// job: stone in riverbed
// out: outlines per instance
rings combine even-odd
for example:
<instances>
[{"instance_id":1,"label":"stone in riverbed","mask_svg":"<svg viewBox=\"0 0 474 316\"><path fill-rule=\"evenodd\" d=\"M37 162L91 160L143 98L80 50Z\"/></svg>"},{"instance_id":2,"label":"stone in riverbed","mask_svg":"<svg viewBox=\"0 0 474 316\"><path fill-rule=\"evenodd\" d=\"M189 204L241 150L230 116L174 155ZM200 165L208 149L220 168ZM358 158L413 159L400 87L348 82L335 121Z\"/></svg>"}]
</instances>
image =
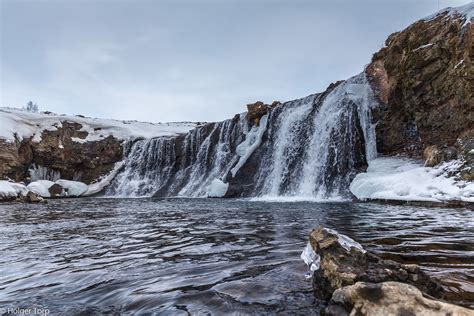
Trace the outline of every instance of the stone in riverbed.
<instances>
[{"instance_id":1,"label":"stone in riverbed","mask_svg":"<svg viewBox=\"0 0 474 316\"><path fill-rule=\"evenodd\" d=\"M363 282L357 282L356 284L337 289L334 293L330 302L325 311L325 315L332 316L357 315L432 315L437 316L454 315L463 316L474 315L474 311L451 304L431 299L424 297L423 293L414 286L398 282L369 283Z\"/></svg>"},{"instance_id":2,"label":"stone in riverbed","mask_svg":"<svg viewBox=\"0 0 474 316\"><path fill-rule=\"evenodd\" d=\"M35 193L29 190L24 199L25 202L30 203L46 203L46 199L45 201L42 197Z\"/></svg>"},{"instance_id":3,"label":"stone in riverbed","mask_svg":"<svg viewBox=\"0 0 474 316\"><path fill-rule=\"evenodd\" d=\"M48 190L52 198L53 197L59 197L61 196L63 191L63 187L60 185L56 183L49 187L49 189Z\"/></svg>"},{"instance_id":4,"label":"stone in riverbed","mask_svg":"<svg viewBox=\"0 0 474 316\"><path fill-rule=\"evenodd\" d=\"M442 286L436 281L432 279L416 265L403 265L390 260L385 260L358 247L344 245L344 241L340 239L340 235L333 231L322 227L319 227L311 232L310 237L310 243L314 251L320 258L320 269L314 272L313 277L313 289L315 297L321 300L328 301L332 296L334 291L342 287L352 285L360 281L366 282L377 283L389 281L398 281L410 284L416 287L425 293L437 298L442 298L444 293Z\"/></svg>"}]
</instances>

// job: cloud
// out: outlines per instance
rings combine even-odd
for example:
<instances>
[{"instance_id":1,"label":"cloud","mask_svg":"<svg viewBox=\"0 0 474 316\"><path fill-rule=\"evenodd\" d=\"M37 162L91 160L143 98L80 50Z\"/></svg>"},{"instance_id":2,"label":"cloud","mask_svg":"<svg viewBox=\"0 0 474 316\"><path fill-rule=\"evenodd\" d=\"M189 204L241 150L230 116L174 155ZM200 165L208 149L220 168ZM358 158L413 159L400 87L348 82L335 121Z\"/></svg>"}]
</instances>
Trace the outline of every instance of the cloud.
<instances>
[{"instance_id":1,"label":"cloud","mask_svg":"<svg viewBox=\"0 0 474 316\"><path fill-rule=\"evenodd\" d=\"M82 1L59 2L55 1L19 2L4 0L2 4L1 27L1 67L0 106L22 106L31 98L43 108L60 113L153 121L213 121L232 117L236 113L245 111L245 104L259 100L266 101L293 99L324 90L329 83L357 74L370 60L371 54L379 48L389 34L436 10L437 4L430 1L361 0L357 2L339 1L215 1L189 2L150 1L128 2L88 1L86 6ZM467 2L444 0L441 5L459 5Z\"/></svg>"}]
</instances>

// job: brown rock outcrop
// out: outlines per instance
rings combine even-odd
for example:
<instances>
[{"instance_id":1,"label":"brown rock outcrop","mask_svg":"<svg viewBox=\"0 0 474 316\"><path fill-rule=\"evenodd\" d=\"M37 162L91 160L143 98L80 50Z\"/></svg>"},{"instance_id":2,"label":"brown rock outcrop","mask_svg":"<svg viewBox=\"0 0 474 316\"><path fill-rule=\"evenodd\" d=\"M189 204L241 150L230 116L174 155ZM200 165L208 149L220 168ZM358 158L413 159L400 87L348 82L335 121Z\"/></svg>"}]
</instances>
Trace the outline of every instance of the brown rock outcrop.
<instances>
[{"instance_id":1,"label":"brown rock outcrop","mask_svg":"<svg viewBox=\"0 0 474 316\"><path fill-rule=\"evenodd\" d=\"M314 272L313 277L313 288L315 297L321 300L328 301L336 289L346 286L352 285L360 281L373 283L377 283L389 281L395 281L402 282L413 285L425 293L437 298L442 298L444 293L443 288L437 281L433 280L416 265L403 265L390 260L384 260L373 254L351 246L348 251L340 242L340 235L323 227L319 227L311 232L310 237L310 244L315 252L320 258L320 269Z\"/></svg>"},{"instance_id":2,"label":"brown rock outcrop","mask_svg":"<svg viewBox=\"0 0 474 316\"><path fill-rule=\"evenodd\" d=\"M112 136L97 141L87 142L75 142L72 138L83 139L87 136L87 132L79 130L83 127L77 123L63 121L61 127L53 131L43 131L40 142L35 142L31 139L24 139L11 143L0 140L0 179L10 178L16 181L22 181L28 178L28 169L33 165L44 167L49 171L58 173L62 179L77 180L89 184L112 170L114 163L122 159L123 151L121 142Z\"/></svg>"},{"instance_id":3,"label":"brown rock outcrop","mask_svg":"<svg viewBox=\"0 0 474 316\"><path fill-rule=\"evenodd\" d=\"M256 101L258 102L252 104L248 104L247 107L248 111L246 115L247 120L251 122L255 125L259 125L260 120L262 116L266 115L271 107L271 106L267 105L260 101Z\"/></svg>"},{"instance_id":4,"label":"brown rock outcrop","mask_svg":"<svg viewBox=\"0 0 474 316\"><path fill-rule=\"evenodd\" d=\"M474 127L474 102L472 85L474 76L474 69L472 65L474 38L472 23L465 24L465 18L455 14L450 15L446 13L429 20L420 20L402 31L393 34L386 40L386 46L374 55L370 64L365 70L379 101L384 105L373 113L377 125L376 130L378 151L384 154L402 154L420 159L425 148L429 146L454 146L458 138L466 131Z\"/></svg>"}]
</instances>

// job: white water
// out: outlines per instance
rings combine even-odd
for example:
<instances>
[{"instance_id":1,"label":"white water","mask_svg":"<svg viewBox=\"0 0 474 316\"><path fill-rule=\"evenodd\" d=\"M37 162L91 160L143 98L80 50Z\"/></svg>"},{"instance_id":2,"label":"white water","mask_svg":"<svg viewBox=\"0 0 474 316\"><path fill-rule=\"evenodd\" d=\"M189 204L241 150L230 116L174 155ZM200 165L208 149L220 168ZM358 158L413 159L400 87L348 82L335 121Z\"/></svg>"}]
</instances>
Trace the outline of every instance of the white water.
<instances>
[{"instance_id":1,"label":"white water","mask_svg":"<svg viewBox=\"0 0 474 316\"><path fill-rule=\"evenodd\" d=\"M263 199L273 200L283 198L309 200L338 200L343 196L354 174L350 172L356 165L357 154L354 141L357 125L357 115L362 130L365 143L365 154L368 161L376 158L375 130L370 118L370 108L376 105L371 89L363 73L342 83L327 95L311 121L312 126L308 126L308 118L314 109L313 104L318 101L313 95L297 101L290 106L286 105L276 121L275 138L272 155L266 170L262 169L260 178L263 183ZM310 133L302 134L301 129L311 130Z\"/></svg>"}]
</instances>

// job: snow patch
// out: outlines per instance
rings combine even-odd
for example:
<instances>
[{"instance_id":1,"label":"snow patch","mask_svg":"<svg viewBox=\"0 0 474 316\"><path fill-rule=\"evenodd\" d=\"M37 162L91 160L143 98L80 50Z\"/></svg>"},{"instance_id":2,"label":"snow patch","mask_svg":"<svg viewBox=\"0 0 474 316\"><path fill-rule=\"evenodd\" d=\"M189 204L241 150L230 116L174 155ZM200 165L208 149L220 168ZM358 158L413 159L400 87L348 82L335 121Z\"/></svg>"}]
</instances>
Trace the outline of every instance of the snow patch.
<instances>
[{"instance_id":1,"label":"snow patch","mask_svg":"<svg viewBox=\"0 0 474 316\"><path fill-rule=\"evenodd\" d=\"M371 199L397 200L408 201L428 201L435 202L455 200L474 202L473 184L455 180L447 176L448 172L455 170L461 165L461 161L453 161L442 164L434 168L425 167L419 162L412 160L400 158L378 158L369 162L369 166L366 173L358 174L352 182L350 186L350 191L360 200Z\"/></svg>"},{"instance_id":2,"label":"snow patch","mask_svg":"<svg viewBox=\"0 0 474 316\"><path fill-rule=\"evenodd\" d=\"M471 23L474 15L474 2L461 6L457 7L448 7L437 12L421 20L430 21L436 18L441 15L446 15L446 18L459 18L463 19L464 23L463 23L462 27L464 27Z\"/></svg>"},{"instance_id":3,"label":"snow patch","mask_svg":"<svg viewBox=\"0 0 474 316\"><path fill-rule=\"evenodd\" d=\"M208 197L224 197L228 189L229 185L228 183L224 183L222 180L218 179L214 179L209 186Z\"/></svg>"},{"instance_id":4,"label":"snow patch","mask_svg":"<svg viewBox=\"0 0 474 316\"><path fill-rule=\"evenodd\" d=\"M429 47L430 47L434 44L433 43L429 43L429 44L422 45L412 51L414 52L419 50L422 49Z\"/></svg>"},{"instance_id":5,"label":"snow patch","mask_svg":"<svg viewBox=\"0 0 474 316\"><path fill-rule=\"evenodd\" d=\"M260 146L264 132L266 131L268 118L268 113L261 118L259 126L253 126L246 134L245 140L237 146L236 151L240 158L236 165L231 169L232 176L234 177L239 170L245 163L256 148Z\"/></svg>"}]
</instances>

